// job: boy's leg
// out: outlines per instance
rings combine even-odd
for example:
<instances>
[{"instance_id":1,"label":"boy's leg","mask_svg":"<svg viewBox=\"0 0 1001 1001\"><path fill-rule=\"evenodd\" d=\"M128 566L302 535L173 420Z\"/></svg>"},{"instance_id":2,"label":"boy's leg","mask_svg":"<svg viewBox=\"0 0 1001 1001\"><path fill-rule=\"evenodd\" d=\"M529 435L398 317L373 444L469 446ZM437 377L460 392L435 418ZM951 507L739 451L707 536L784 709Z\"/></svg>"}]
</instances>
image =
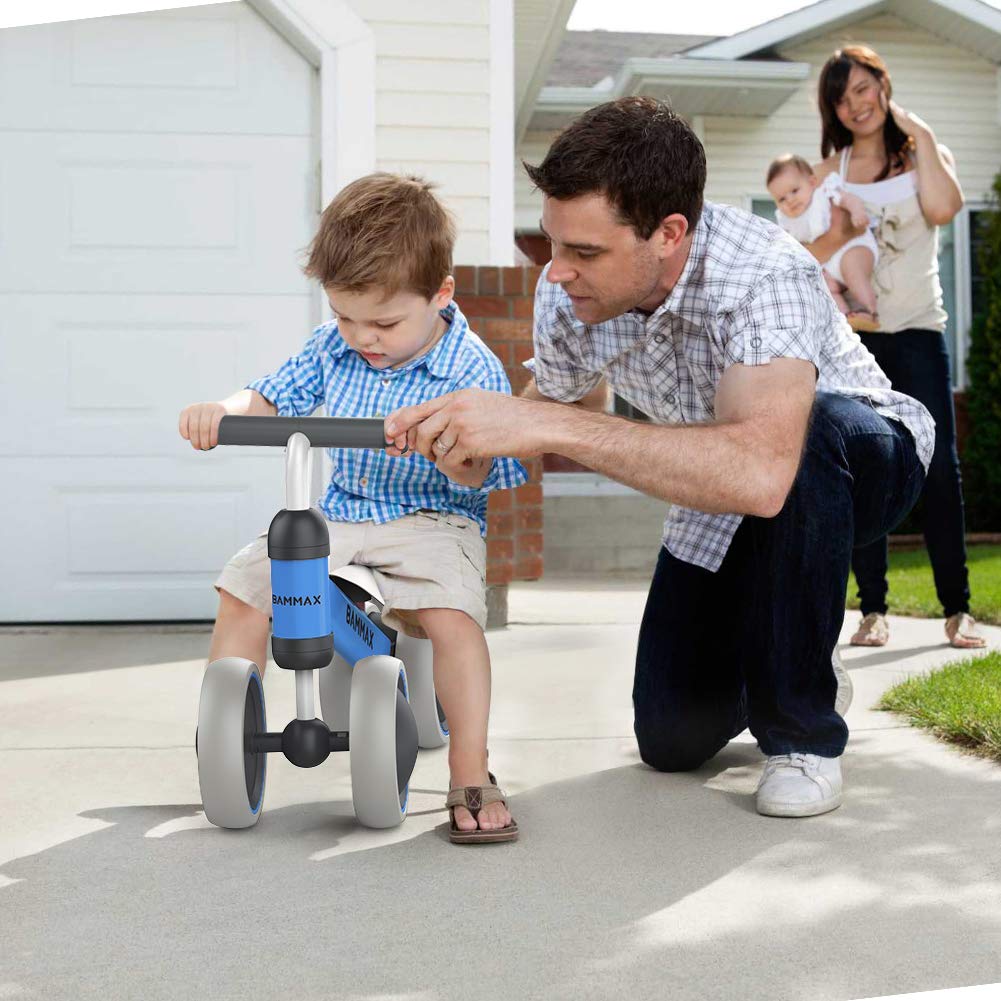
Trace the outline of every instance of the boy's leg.
<instances>
[{"instance_id":1,"label":"boy's leg","mask_svg":"<svg viewBox=\"0 0 1001 1001\"><path fill-rule=\"evenodd\" d=\"M822 271L826 284L840 311L845 314L849 312L850 307L843 294L844 285L829 274L827 270L823 269Z\"/></svg>"},{"instance_id":2,"label":"boy's leg","mask_svg":"<svg viewBox=\"0 0 1001 1001\"><path fill-rule=\"evenodd\" d=\"M263 677L266 663L270 623L269 617L257 609L245 603L224 589L219 588L220 603L210 643L209 662L230 656L246 658L257 664Z\"/></svg>"},{"instance_id":3,"label":"boy's leg","mask_svg":"<svg viewBox=\"0 0 1001 1001\"><path fill-rule=\"evenodd\" d=\"M877 311L877 299L871 281L874 263L874 256L866 246L856 246L845 252L841 259L841 271L848 289L853 297L863 309L875 316Z\"/></svg>"},{"instance_id":4,"label":"boy's leg","mask_svg":"<svg viewBox=\"0 0 1001 1001\"><path fill-rule=\"evenodd\" d=\"M416 612L421 628L427 633L433 648L433 671L436 693L448 719L450 784L452 788L468 785L488 784L487 739L491 683L489 653L484 634L479 625L465 612L449 608L427 608ZM484 830L503 828L510 823L510 815L503 803L491 803L478 813L479 827ZM455 807L456 824L463 830L476 830L478 821L463 807Z\"/></svg>"},{"instance_id":5,"label":"boy's leg","mask_svg":"<svg viewBox=\"0 0 1001 1001\"><path fill-rule=\"evenodd\" d=\"M210 645L209 662L228 656L242 657L256 662L263 676L265 670L270 629L271 592L270 583L270 563L267 553L267 537L265 532L235 554L224 567L215 583L220 599L219 608Z\"/></svg>"}]
</instances>

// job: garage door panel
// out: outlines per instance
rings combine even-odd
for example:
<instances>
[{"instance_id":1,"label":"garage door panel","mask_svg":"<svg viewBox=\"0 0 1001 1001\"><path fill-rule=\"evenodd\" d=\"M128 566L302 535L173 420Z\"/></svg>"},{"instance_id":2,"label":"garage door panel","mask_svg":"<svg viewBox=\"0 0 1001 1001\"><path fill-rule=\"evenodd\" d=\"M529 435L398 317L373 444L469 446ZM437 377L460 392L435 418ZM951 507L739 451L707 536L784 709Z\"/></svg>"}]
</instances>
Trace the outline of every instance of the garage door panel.
<instances>
[{"instance_id":1,"label":"garage door panel","mask_svg":"<svg viewBox=\"0 0 1001 1001\"><path fill-rule=\"evenodd\" d=\"M214 578L227 559L266 526L283 501L283 458L280 449L224 448L197 453L177 433L179 411L188 403L225 397L300 349L320 314L319 297L298 266L316 224L315 70L244 3L0 31L0 388L9 418L0 446L5 485L0 506L0 548L15 585L0 596L0 620L13 621L204 619L215 615Z\"/></svg>"},{"instance_id":2,"label":"garage door panel","mask_svg":"<svg viewBox=\"0 0 1001 1001\"><path fill-rule=\"evenodd\" d=\"M25 292L58 289L82 293L127 291L142 292L286 294L308 291L302 272L300 253L308 244L316 221L315 186L310 140L293 138L0 133L0 154L4 162L0 210L0 291Z\"/></svg>"},{"instance_id":3,"label":"garage door panel","mask_svg":"<svg viewBox=\"0 0 1001 1001\"><path fill-rule=\"evenodd\" d=\"M92 460L73 458L53 463L43 459L4 460L5 470L25 489L0 527L0 545L13 566L31 568L15 588L7 589L0 600L0 615L4 621L199 619L214 618L217 600L212 584L228 557L267 528L271 515L283 505L280 453L260 457L215 453L198 456L195 464L154 460L111 460L96 468Z\"/></svg>"},{"instance_id":4,"label":"garage door panel","mask_svg":"<svg viewBox=\"0 0 1001 1001\"><path fill-rule=\"evenodd\" d=\"M214 132L310 136L311 130L309 101L292 104L285 98L291 89L301 93L313 86L313 68L261 18L243 4L220 4L212 6L8 29L0 33L0 129L97 131ZM22 100L26 91L34 95L31 101Z\"/></svg>"},{"instance_id":5,"label":"garage door panel","mask_svg":"<svg viewBox=\"0 0 1001 1001\"><path fill-rule=\"evenodd\" d=\"M25 416L16 435L3 437L0 454L70 456L175 456L195 453L177 434L179 410L191 403L224 398L253 379L274 370L286 358L301 349L313 325L314 301L311 296L290 297L60 296L41 298L33 296L0 296L3 353L10 363L0 370L0 390L13 412Z\"/></svg>"}]
</instances>

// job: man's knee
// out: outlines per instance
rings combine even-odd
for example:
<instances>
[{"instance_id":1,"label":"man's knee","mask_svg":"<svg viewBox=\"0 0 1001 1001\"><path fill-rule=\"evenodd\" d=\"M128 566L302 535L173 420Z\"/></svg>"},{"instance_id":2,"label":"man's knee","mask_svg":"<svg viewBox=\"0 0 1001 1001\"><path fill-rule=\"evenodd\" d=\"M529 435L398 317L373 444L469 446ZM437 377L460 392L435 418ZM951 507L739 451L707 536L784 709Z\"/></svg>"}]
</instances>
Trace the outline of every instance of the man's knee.
<instances>
[{"instance_id":1,"label":"man's knee","mask_svg":"<svg viewBox=\"0 0 1001 1001\"><path fill-rule=\"evenodd\" d=\"M706 739L704 735L677 729L664 732L651 732L637 724L635 731L641 759L652 768L664 772L679 772L695 770L718 753L727 742L726 738Z\"/></svg>"}]
</instances>

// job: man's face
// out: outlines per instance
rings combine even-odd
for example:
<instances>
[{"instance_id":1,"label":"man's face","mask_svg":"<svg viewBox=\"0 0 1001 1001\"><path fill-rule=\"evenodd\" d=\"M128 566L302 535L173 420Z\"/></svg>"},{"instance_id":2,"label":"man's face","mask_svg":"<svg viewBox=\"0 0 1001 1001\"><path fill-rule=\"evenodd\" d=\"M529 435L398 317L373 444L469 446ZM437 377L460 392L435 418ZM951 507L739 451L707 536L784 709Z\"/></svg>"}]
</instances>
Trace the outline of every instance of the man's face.
<instances>
[{"instance_id":1,"label":"man's face","mask_svg":"<svg viewBox=\"0 0 1001 1001\"><path fill-rule=\"evenodd\" d=\"M677 250L659 229L649 240L642 240L631 226L621 221L612 205L602 193L591 193L567 200L544 197L541 228L551 245L553 255L547 279L552 283L560 284L571 300L575 316L584 323L599 323L620 315L638 306L655 310L667 293L661 286L666 261Z\"/></svg>"}]
</instances>

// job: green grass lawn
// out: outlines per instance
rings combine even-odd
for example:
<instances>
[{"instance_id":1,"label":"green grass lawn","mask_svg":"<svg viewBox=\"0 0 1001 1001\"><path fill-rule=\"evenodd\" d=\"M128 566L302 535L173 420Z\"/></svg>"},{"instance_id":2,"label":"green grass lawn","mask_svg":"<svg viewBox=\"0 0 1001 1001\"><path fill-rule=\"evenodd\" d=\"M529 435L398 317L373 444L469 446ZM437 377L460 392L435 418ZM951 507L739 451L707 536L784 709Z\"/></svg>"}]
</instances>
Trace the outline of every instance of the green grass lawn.
<instances>
[{"instance_id":1,"label":"green grass lawn","mask_svg":"<svg viewBox=\"0 0 1001 1001\"><path fill-rule=\"evenodd\" d=\"M886 692L878 704L878 708L905 715L913 725L929 730L939 737L962 746L977 754L1001 761L1001 652L992 652L974 659L949 664L927 675L909 679Z\"/></svg>"},{"instance_id":2,"label":"green grass lawn","mask_svg":"<svg viewBox=\"0 0 1001 1001\"><path fill-rule=\"evenodd\" d=\"M924 549L890 551L888 580L889 586L888 601L890 613L923 617L941 617L943 612L935 593L931 569L927 553ZM968 547L967 555L971 589L971 615L980 622L1001 626L1001 545L977 545ZM848 608L859 608L856 596L857 587L853 573L849 579Z\"/></svg>"}]
</instances>

